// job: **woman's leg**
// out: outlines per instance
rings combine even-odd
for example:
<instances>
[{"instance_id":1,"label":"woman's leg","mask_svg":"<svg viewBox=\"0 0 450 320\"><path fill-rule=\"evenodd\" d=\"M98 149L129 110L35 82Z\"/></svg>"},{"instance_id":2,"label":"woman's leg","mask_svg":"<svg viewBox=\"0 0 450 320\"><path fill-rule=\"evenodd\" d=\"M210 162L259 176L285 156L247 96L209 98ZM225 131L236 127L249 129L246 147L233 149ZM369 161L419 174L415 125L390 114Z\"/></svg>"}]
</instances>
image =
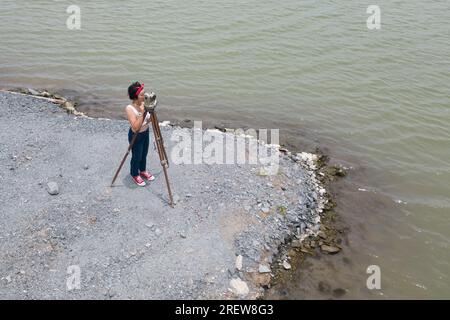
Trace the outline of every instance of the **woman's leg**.
<instances>
[{"instance_id":1,"label":"woman's leg","mask_svg":"<svg viewBox=\"0 0 450 320\"><path fill-rule=\"evenodd\" d=\"M138 136L132 148L132 156L130 164L130 174L133 176L138 176L139 174L139 167L142 156L143 150L143 138L140 133ZM132 138L134 134L130 129L128 136L129 143L131 143Z\"/></svg>"},{"instance_id":2,"label":"woman's leg","mask_svg":"<svg viewBox=\"0 0 450 320\"><path fill-rule=\"evenodd\" d=\"M148 154L149 142L149 130L145 131L147 132L142 133L143 137L142 138L143 142L142 140L143 147L142 148L141 160L139 166L139 171L146 171L146 159Z\"/></svg>"}]
</instances>

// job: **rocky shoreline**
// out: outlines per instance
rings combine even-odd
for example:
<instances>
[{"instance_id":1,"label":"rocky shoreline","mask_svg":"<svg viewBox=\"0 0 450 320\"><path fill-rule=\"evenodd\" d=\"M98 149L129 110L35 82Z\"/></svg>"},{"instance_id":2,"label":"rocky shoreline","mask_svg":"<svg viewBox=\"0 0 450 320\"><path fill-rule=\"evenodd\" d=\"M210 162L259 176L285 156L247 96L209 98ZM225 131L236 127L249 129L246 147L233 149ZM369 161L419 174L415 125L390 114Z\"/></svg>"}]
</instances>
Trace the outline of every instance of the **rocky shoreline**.
<instances>
[{"instance_id":1,"label":"rocky shoreline","mask_svg":"<svg viewBox=\"0 0 450 320\"><path fill-rule=\"evenodd\" d=\"M111 188L109 182L127 146L126 134L128 126L127 121L90 118L76 110L76 104L49 92L23 88L15 93L0 92L0 124L5 145L0 152L2 167L0 197L5 206L2 214L0 274L0 299L80 299L255 299L263 297L264 293L284 270L291 270L298 254L308 254L316 247L328 255L341 251L338 235L327 224L334 204L324 186L332 177L346 174L341 168L327 168L325 156L306 153L295 154L276 145L266 146L279 153L279 174L269 175L256 164L217 165L211 164L172 164L169 173L177 202L174 210L167 205L164 180L156 153L150 146L149 165L157 180L144 188L135 188L128 176L128 162L120 174L118 186ZM194 135L193 129L165 124L161 128L168 154L172 154L175 145L174 134ZM81 269L81 286L73 290L67 290L68 267L76 265ZM255 139L238 135L233 132L205 129L202 133L211 132L236 139ZM18 135L10 136L15 123L21 123Z\"/></svg>"}]
</instances>

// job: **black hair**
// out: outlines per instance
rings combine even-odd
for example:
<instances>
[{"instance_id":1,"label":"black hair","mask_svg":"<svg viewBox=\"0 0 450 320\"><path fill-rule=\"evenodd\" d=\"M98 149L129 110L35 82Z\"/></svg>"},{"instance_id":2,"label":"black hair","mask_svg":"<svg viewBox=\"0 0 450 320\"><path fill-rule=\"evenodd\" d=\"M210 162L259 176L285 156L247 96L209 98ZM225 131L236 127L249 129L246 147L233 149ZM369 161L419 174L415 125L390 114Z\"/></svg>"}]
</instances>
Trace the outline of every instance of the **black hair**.
<instances>
[{"instance_id":1,"label":"black hair","mask_svg":"<svg viewBox=\"0 0 450 320\"><path fill-rule=\"evenodd\" d=\"M133 100L137 99L137 91L141 86L142 85L138 82L133 82L128 88L128 94L130 99Z\"/></svg>"}]
</instances>

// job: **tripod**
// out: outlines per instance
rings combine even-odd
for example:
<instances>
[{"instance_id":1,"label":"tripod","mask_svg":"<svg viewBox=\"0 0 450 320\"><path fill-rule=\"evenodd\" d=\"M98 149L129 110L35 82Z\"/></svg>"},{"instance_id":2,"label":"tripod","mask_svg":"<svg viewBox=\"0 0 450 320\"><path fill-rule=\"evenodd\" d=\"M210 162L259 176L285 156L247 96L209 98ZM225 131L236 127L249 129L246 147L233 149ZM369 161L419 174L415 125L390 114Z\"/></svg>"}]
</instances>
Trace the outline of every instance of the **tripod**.
<instances>
[{"instance_id":1,"label":"tripod","mask_svg":"<svg viewBox=\"0 0 450 320\"><path fill-rule=\"evenodd\" d=\"M169 205L174 208L173 198L170 186L169 181L167 170L169 166L167 155L164 146L163 138L161 134L160 128L155 109L155 106L151 107L146 107L143 117L145 119L149 111L155 140L161 164L163 168L165 178L169 196ZM122 167L134 144L137 138L139 131L133 134L133 136L126 153L123 158L117 170L111 183L112 187Z\"/></svg>"}]
</instances>

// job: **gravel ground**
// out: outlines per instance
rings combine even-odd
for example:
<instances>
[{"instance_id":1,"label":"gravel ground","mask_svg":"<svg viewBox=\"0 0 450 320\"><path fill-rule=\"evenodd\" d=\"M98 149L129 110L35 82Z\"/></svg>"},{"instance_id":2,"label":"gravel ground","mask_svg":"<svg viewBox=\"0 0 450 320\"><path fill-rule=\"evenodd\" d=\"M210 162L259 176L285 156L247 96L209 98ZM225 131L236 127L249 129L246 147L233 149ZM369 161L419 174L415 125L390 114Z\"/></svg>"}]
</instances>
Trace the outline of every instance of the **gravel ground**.
<instances>
[{"instance_id":1,"label":"gravel ground","mask_svg":"<svg viewBox=\"0 0 450 320\"><path fill-rule=\"evenodd\" d=\"M169 175L177 203L174 209L168 206L164 177L157 153L153 148L152 133L147 168L157 177L144 188L135 186L129 176L129 158L124 166L114 187L110 187L111 179L128 145L127 137L128 125L127 121L96 119L69 114L58 105L29 96L0 92L0 202L0 299L254 299L261 295L270 280L273 268L281 257L287 267L289 258L282 255L283 244L292 239L300 239L319 230L319 214L324 206L323 193L315 178L314 165L308 155L298 156L282 153L279 160L280 170L277 175L261 175L260 165L170 164ZM191 135L194 130L163 125L161 129L170 160L177 142L171 141L175 131ZM50 195L52 183L58 184L58 195ZM80 286L76 285L74 270L80 272Z\"/></svg>"}]
</instances>

